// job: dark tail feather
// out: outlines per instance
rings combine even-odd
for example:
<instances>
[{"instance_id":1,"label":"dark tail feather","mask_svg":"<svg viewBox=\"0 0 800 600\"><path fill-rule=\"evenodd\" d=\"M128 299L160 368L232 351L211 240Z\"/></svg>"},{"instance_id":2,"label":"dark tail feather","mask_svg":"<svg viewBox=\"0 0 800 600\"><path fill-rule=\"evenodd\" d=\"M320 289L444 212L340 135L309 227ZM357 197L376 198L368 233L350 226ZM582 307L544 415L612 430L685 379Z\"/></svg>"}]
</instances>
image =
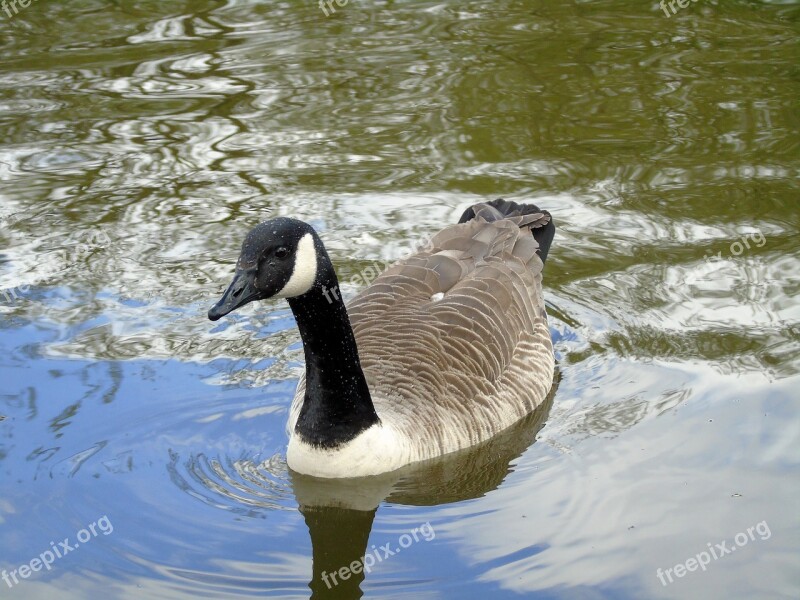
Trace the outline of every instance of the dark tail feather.
<instances>
[{"instance_id":1,"label":"dark tail feather","mask_svg":"<svg viewBox=\"0 0 800 600\"><path fill-rule=\"evenodd\" d=\"M532 225L531 233L539 245L538 253L544 264L555 234L555 226L549 212L531 204L518 204L512 201L506 201L501 198L484 204L479 204L469 207L461 216L459 223L464 223L476 217L476 213L487 220L496 220L500 218L526 215L537 213L543 214L547 218L543 219Z\"/></svg>"}]
</instances>

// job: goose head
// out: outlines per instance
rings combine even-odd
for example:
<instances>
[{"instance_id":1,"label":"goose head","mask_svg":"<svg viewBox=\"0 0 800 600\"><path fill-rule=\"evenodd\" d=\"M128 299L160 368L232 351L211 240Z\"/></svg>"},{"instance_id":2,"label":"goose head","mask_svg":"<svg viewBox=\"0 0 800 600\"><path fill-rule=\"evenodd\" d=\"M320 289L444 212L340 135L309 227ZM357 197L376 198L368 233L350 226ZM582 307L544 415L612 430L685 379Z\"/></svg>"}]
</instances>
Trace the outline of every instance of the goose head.
<instances>
[{"instance_id":1,"label":"goose head","mask_svg":"<svg viewBox=\"0 0 800 600\"><path fill-rule=\"evenodd\" d=\"M215 321L252 301L273 298L293 298L306 294L319 283L320 275L330 262L318 236L310 225L297 219L279 217L261 223L248 233L243 243L233 279L223 296L208 312L208 319Z\"/></svg>"},{"instance_id":2,"label":"goose head","mask_svg":"<svg viewBox=\"0 0 800 600\"><path fill-rule=\"evenodd\" d=\"M329 257L320 238L311 226L299 220L282 217L263 222L248 233L242 245L233 280L217 304L209 310L208 317L213 321L253 301L274 298L287 298L302 338L306 363L305 396L294 430L309 444L330 448L346 443L379 421L359 359L357 346L344 302L339 295L329 296L328 291L338 287L336 275Z\"/></svg>"}]
</instances>

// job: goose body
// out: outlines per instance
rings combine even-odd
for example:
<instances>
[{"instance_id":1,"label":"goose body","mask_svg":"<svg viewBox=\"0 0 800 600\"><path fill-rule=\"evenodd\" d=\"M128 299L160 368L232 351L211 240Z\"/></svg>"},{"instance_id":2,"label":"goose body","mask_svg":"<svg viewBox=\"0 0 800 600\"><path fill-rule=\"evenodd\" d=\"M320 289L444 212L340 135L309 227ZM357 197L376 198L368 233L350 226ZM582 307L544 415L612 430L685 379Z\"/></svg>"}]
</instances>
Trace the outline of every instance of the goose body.
<instances>
[{"instance_id":1,"label":"goose body","mask_svg":"<svg viewBox=\"0 0 800 600\"><path fill-rule=\"evenodd\" d=\"M287 296L304 342L306 372L298 384L287 426L290 439L287 454L288 466L301 473L329 478L373 475L476 445L509 427L540 405L553 384L554 358L542 294L542 269L555 231L549 213L532 206L500 200L467 208L459 223L443 228L424 249L392 265L345 306L338 292L336 275L317 233L302 221L280 218L260 224L245 240L233 284L209 314L213 320L253 299Z\"/></svg>"}]
</instances>

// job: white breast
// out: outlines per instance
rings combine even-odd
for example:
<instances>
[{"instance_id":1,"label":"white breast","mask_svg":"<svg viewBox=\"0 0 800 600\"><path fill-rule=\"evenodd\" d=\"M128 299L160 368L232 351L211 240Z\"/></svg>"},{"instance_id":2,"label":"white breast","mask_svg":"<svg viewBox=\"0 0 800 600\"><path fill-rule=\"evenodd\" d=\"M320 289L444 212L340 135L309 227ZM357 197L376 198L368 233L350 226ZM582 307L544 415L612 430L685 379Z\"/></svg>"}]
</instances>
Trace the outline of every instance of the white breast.
<instances>
[{"instance_id":1,"label":"white breast","mask_svg":"<svg viewBox=\"0 0 800 600\"><path fill-rule=\"evenodd\" d=\"M287 461L290 468L300 473L317 477L326 478L359 477L379 474L394 470L409 463L410 449L406 441L402 440L391 427L379 423L370 427L349 442L335 449L317 448L303 441L298 434L293 434L290 439L287 454Z\"/></svg>"}]
</instances>

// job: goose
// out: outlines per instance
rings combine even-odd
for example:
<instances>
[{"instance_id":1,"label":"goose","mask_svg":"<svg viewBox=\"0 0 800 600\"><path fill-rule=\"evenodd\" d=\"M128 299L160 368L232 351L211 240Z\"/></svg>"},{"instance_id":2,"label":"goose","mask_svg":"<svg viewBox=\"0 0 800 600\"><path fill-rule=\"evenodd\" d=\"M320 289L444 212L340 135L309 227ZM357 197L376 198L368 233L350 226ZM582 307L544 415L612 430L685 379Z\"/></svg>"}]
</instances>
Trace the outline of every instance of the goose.
<instances>
[{"instance_id":1,"label":"goose","mask_svg":"<svg viewBox=\"0 0 800 600\"><path fill-rule=\"evenodd\" d=\"M231 284L207 315L212 322L253 301L279 297L288 300L303 342L305 366L289 411L287 465L295 472L320 478L346 478L378 475L479 444L515 424L543 402L553 382L555 361L542 292L542 271L556 230L550 213L535 206L499 199L467 208L457 223L447 226L432 237L426 247L390 266L346 305L339 292L337 276L320 236L309 223L287 217L272 218L254 227L244 239Z\"/></svg>"}]
</instances>

